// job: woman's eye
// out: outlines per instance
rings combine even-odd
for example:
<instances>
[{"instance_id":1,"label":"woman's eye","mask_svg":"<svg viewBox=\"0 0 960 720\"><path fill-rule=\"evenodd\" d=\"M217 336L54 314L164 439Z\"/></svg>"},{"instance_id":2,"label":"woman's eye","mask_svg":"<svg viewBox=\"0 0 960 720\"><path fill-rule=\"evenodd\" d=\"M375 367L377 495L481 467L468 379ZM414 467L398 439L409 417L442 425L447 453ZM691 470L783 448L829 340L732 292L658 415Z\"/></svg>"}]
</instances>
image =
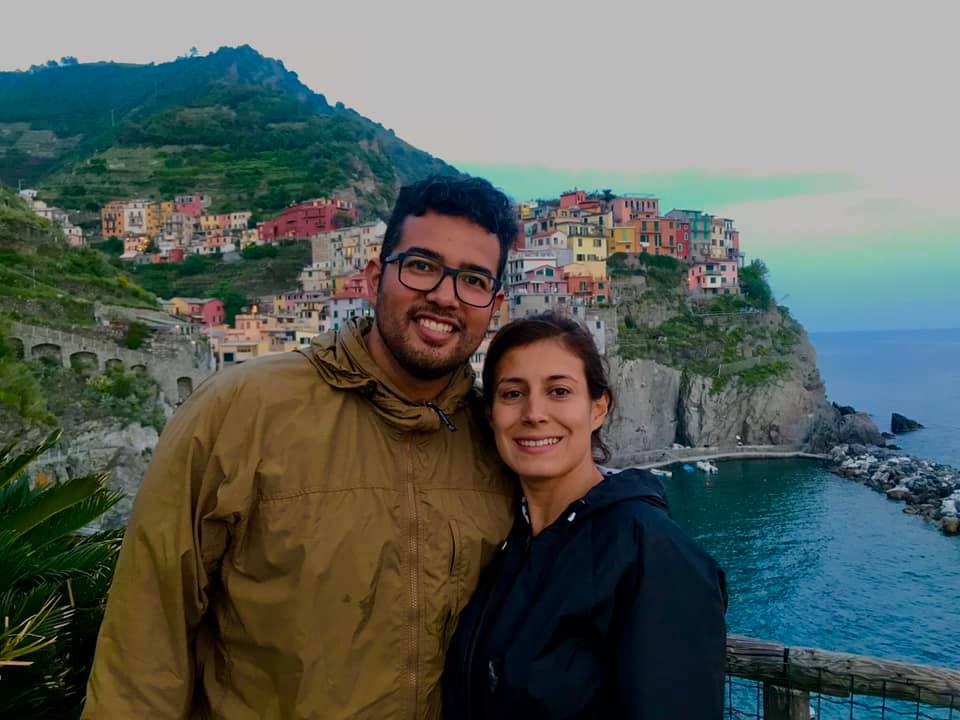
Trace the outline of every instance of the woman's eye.
<instances>
[{"instance_id":1,"label":"woman's eye","mask_svg":"<svg viewBox=\"0 0 960 720\"><path fill-rule=\"evenodd\" d=\"M516 399L521 396L521 392L518 390L507 390L502 393L501 396L504 399Z\"/></svg>"},{"instance_id":2,"label":"woman's eye","mask_svg":"<svg viewBox=\"0 0 960 720\"><path fill-rule=\"evenodd\" d=\"M554 388L551 392L556 396L560 397L564 397L570 394L570 390L562 387Z\"/></svg>"}]
</instances>

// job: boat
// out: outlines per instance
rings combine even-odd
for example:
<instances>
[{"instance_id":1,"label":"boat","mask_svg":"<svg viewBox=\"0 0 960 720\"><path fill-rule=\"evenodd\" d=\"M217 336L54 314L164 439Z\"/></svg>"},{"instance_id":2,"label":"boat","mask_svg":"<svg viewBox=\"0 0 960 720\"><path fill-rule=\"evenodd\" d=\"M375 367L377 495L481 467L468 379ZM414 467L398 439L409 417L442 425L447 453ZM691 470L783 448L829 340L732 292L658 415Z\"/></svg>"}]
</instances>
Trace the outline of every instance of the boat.
<instances>
[{"instance_id":1,"label":"boat","mask_svg":"<svg viewBox=\"0 0 960 720\"><path fill-rule=\"evenodd\" d=\"M655 468L650 470L653 475L661 477L668 477L668 478L672 477L672 473L673 472Z\"/></svg>"},{"instance_id":2,"label":"boat","mask_svg":"<svg viewBox=\"0 0 960 720\"><path fill-rule=\"evenodd\" d=\"M690 473L694 473L696 468L692 465L688 464L683 464L682 469L687 472Z\"/></svg>"},{"instance_id":3,"label":"boat","mask_svg":"<svg viewBox=\"0 0 960 720\"><path fill-rule=\"evenodd\" d=\"M696 461L696 467L702 471L710 474L719 472L717 466L709 462L705 461Z\"/></svg>"}]
</instances>

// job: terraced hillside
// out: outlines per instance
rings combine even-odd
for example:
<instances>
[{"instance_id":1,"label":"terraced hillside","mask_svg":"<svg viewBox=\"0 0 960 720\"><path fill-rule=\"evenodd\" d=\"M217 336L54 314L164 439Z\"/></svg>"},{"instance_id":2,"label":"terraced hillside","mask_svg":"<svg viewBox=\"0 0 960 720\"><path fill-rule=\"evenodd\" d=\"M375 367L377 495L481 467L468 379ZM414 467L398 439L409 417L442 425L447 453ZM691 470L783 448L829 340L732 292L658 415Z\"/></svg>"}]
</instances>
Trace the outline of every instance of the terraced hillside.
<instances>
[{"instance_id":1,"label":"terraced hillside","mask_svg":"<svg viewBox=\"0 0 960 720\"><path fill-rule=\"evenodd\" d=\"M179 193L202 192L212 195L215 211L249 207L259 219L293 202L336 192L358 201L367 217L387 211L400 185L431 173L455 173L456 169L397 138L393 132L339 104L331 106L323 95L312 91L279 61L264 57L248 46L223 48L204 57L181 58L173 62L144 65L98 63L53 67L31 72L0 72L0 179L14 186L19 181L42 188L45 200L68 209L95 210L108 199L120 197L166 198Z\"/></svg>"}]
</instances>

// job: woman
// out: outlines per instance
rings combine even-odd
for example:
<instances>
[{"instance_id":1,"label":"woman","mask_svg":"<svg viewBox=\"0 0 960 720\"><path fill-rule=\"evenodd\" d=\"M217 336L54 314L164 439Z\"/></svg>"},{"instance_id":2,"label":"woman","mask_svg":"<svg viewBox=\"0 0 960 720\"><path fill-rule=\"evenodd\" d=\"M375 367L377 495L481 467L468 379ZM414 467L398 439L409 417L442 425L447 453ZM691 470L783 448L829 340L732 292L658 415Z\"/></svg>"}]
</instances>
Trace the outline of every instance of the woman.
<instances>
[{"instance_id":1,"label":"woman","mask_svg":"<svg viewBox=\"0 0 960 720\"><path fill-rule=\"evenodd\" d=\"M522 493L513 529L483 576L475 594L462 613L448 653L443 686L445 720L582 720L586 719L711 720L722 716L725 648L725 579L718 565L670 519L660 480L645 471L631 470L603 475L594 460L607 460L599 432L614 403L600 357L588 332L572 319L547 315L507 324L491 342L483 372L484 401L502 459L517 473Z\"/></svg>"}]
</instances>

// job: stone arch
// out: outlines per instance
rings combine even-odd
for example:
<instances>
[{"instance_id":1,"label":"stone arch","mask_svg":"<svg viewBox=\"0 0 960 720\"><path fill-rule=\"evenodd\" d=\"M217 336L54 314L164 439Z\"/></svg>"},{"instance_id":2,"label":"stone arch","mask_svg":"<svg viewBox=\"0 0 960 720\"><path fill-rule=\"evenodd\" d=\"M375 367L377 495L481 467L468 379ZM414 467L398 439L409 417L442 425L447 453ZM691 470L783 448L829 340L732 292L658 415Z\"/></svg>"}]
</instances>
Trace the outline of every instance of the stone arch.
<instances>
[{"instance_id":1,"label":"stone arch","mask_svg":"<svg viewBox=\"0 0 960 720\"><path fill-rule=\"evenodd\" d=\"M91 376L99 370L99 360L97 354L87 351L78 351L73 353L69 356L70 366L77 373L84 376Z\"/></svg>"},{"instance_id":2,"label":"stone arch","mask_svg":"<svg viewBox=\"0 0 960 720\"><path fill-rule=\"evenodd\" d=\"M130 370L135 372L142 373L146 373L147 369L145 365L141 364L135 364L130 367Z\"/></svg>"},{"instance_id":3,"label":"stone arch","mask_svg":"<svg viewBox=\"0 0 960 720\"><path fill-rule=\"evenodd\" d=\"M114 370L121 370L124 368L124 364L122 360L118 358L108 358L105 363L105 370L109 371Z\"/></svg>"},{"instance_id":4,"label":"stone arch","mask_svg":"<svg viewBox=\"0 0 960 720\"><path fill-rule=\"evenodd\" d=\"M185 401L192 393L193 389L193 381L191 377L185 376L177 378L178 401L181 402Z\"/></svg>"},{"instance_id":5,"label":"stone arch","mask_svg":"<svg viewBox=\"0 0 960 720\"><path fill-rule=\"evenodd\" d=\"M56 360L61 365L63 364L62 351L61 346L51 343L39 343L31 347L31 357L42 359Z\"/></svg>"},{"instance_id":6,"label":"stone arch","mask_svg":"<svg viewBox=\"0 0 960 720\"><path fill-rule=\"evenodd\" d=\"M7 340L11 350L15 359L20 360L24 360L24 343L19 337L9 337Z\"/></svg>"}]
</instances>

